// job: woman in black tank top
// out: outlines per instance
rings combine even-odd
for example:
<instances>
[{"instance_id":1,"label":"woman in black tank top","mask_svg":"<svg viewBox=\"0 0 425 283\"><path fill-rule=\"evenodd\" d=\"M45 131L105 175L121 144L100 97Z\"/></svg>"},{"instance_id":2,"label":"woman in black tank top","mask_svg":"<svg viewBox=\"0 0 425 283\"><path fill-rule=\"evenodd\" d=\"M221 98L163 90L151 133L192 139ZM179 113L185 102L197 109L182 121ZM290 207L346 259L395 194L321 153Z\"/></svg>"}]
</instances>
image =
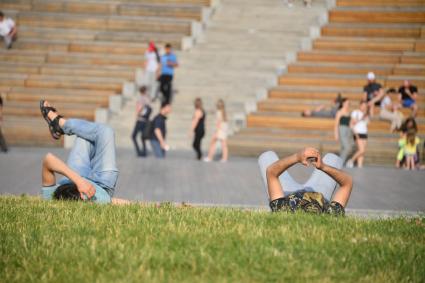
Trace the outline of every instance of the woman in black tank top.
<instances>
[{"instance_id":1,"label":"woman in black tank top","mask_svg":"<svg viewBox=\"0 0 425 283\"><path fill-rule=\"evenodd\" d=\"M349 107L349 102L347 98L343 98L341 102L341 106L335 117L335 123L334 134L335 140L340 143L340 158L343 160L344 164L353 153L355 144L354 145L353 135L352 131L350 127L350 121L351 119Z\"/></svg>"},{"instance_id":2,"label":"woman in black tank top","mask_svg":"<svg viewBox=\"0 0 425 283\"><path fill-rule=\"evenodd\" d=\"M195 108L195 112L192 121L192 127L191 129L194 136L193 145L193 147L196 153L198 161L199 160L201 160L202 156L201 143L203 138L205 134L205 123L206 115L204 110L202 106L202 101L200 98L196 98L194 104Z\"/></svg>"}]
</instances>

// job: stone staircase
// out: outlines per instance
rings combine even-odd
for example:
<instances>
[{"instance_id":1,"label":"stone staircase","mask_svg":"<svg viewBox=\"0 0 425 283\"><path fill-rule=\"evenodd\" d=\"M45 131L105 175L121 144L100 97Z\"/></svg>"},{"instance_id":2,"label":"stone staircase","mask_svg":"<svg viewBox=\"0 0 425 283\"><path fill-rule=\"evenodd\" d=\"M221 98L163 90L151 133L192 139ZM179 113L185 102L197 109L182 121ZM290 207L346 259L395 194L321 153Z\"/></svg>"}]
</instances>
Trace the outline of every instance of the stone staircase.
<instances>
[{"instance_id":1,"label":"stone staircase","mask_svg":"<svg viewBox=\"0 0 425 283\"><path fill-rule=\"evenodd\" d=\"M188 135L193 109L193 100L197 97L202 97L207 114L207 134L203 144L203 150L207 149L210 138L214 130L215 104L220 97L225 100L228 116L231 121L232 130L239 128L245 117L245 104L255 103L258 92L272 86L276 85L276 71L284 62L286 53L298 51L300 45L301 38L309 35L309 27L317 24L318 16L326 10L324 1L314 1L312 8L306 8L302 5L302 1L296 2L294 7L290 9L280 0L221 0L206 29L193 49L187 51L177 52L180 66L176 72L174 87L178 90L173 103L173 111L168 122L169 135L167 140L173 149L190 149L191 145ZM111 120L111 124L117 131L117 141L119 147L132 147L130 137L134 121L134 98L129 100L120 115Z\"/></svg>"}]
</instances>

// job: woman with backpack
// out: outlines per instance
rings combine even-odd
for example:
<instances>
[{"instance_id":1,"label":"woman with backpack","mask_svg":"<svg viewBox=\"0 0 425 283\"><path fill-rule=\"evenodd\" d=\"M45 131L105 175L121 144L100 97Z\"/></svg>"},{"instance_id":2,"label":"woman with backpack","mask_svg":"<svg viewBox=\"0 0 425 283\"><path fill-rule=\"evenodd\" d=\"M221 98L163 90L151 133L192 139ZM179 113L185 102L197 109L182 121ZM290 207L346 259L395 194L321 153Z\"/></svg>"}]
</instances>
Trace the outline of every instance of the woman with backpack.
<instances>
[{"instance_id":1,"label":"woman with backpack","mask_svg":"<svg viewBox=\"0 0 425 283\"><path fill-rule=\"evenodd\" d=\"M145 138L143 133L145 129L146 124L149 120L150 115L152 111L150 97L146 94L147 88L143 85L139 90L140 96L137 102L136 107L136 122L133 130L132 137L133 142L135 147L137 156L142 157L146 157L146 147ZM143 149L141 151L137 141L137 137L140 132L141 140Z\"/></svg>"}]
</instances>

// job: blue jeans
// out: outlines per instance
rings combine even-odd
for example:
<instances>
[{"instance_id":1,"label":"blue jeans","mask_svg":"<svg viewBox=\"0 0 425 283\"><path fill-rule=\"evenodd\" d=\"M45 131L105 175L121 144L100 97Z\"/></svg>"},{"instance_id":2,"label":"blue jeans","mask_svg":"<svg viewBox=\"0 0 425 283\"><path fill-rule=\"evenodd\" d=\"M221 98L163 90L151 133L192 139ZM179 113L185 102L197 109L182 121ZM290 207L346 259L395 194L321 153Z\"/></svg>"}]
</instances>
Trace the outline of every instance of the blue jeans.
<instances>
[{"instance_id":1,"label":"blue jeans","mask_svg":"<svg viewBox=\"0 0 425 283\"><path fill-rule=\"evenodd\" d=\"M315 168L312 174L308 181L304 184L300 184L293 179L287 171L283 172L279 178L285 196L300 190L322 193L326 200L330 201L338 183L331 177L322 171ZM268 187L266 173L268 167L279 159L276 153L271 151L267 151L260 155L258 161L262 178L266 189L268 195ZM338 169L341 169L343 165L341 158L334 154L328 153L323 157L323 162L328 165Z\"/></svg>"},{"instance_id":2,"label":"blue jeans","mask_svg":"<svg viewBox=\"0 0 425 283\"><path fill-rule=\"evenodd\" d=\"M76 135L77 138L68 158L67 165L73 170L81 176L97 184L106 190L108 194L112 197L117 181L119 173L116 164L115 141L114 132L109 126L77 119L68 119L63 127L64 133L68 135Z\"/></svg>"},{"instance_id":3,"label":"blue jeans","mask_svg":"<svg viewBox=\"0 0 425 283\"><path fill-rule=\"evenodd\" d=\"M156 158L165 158L165 150L161 148L159 141L154 139L152 139L150 140L152 149L154 154Z\"/></svg>"}]
</instances>

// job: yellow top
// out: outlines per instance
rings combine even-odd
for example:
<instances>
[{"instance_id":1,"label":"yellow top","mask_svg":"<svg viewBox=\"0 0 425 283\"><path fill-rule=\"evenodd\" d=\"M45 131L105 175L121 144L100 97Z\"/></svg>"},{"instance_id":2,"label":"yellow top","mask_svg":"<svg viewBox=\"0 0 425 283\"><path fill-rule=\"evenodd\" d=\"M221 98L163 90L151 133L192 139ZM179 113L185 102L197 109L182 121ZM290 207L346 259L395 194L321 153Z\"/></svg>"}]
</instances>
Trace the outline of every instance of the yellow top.
<instances>
[{"instance_id":1,"label":"yellow top","mask_svg":"<svg viewBox=\"0 0 425 283\"><path fill-rule=\"evenodd\" d=\"M405 154L409 154L411 155L416 154L417 148L417 147L420 143L420 140L417 136L415 139L414 145L412 145L407 142L407 138L403 138L399 140L399 147L403 149Z\"/></svg>"}]
</instances>

